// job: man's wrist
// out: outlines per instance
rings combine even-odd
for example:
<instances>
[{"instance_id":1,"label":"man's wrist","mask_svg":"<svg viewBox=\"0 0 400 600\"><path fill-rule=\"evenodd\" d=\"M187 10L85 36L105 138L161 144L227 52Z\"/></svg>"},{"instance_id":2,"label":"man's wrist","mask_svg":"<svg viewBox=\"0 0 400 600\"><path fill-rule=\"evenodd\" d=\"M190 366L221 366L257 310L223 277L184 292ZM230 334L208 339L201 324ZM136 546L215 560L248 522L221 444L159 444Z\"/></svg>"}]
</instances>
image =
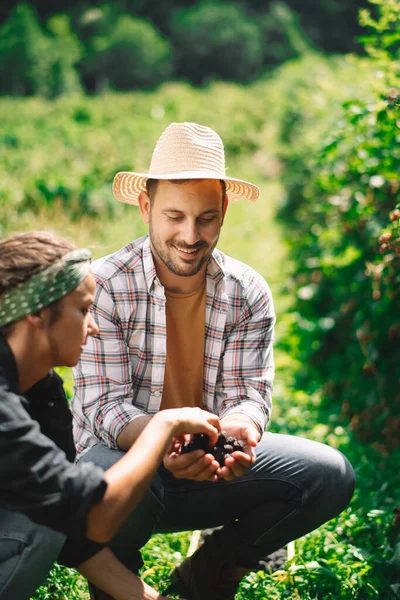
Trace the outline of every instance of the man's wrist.
<instances>
[{"instance_id":1,"label":"man's wrist","mask_svg":"<svg viewBox=\"0 0 400 600\"><path fill-rule=\"evenodd\" d=\"M127 424L125 426L121 431L118 436L116 441L119 448L124 451L127 451L133 444L153 417L144 415L135 418Z\"/></svg>"},{"instance_id":2,"label":"man's wrist","mask_svg":"<svg viewBox=\"0 0 400 600\"><path fill-rule=\"evenodd\" d=\"M244 421L254 426L258 433L261 440L264 431L259 423L250 416L246 414L239 412L233 412L221 418L221 423L222 429L224 421L242 422Z\"/></svg>"}]
</instances>

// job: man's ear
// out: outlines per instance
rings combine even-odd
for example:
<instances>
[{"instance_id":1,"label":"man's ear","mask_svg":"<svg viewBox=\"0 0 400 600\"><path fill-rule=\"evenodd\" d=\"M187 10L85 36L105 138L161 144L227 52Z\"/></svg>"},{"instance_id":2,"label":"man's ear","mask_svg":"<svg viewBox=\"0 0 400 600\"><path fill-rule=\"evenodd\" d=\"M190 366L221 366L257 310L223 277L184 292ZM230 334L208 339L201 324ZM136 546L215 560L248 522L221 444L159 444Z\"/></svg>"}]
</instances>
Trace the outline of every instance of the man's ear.
<instances>
[{"instance_id":1,"label":"man's ear","mask_svg":"<svg viewBox=\"0 0 400 600\"><path fill-rule=\"evenodd\" d=\"M146 191L141 191L138 197L138 201L139 207L141 214L144 223L148 224L150 220L150 199Z\"/></svg>"},{"instance_id":2,"label":"man's ear","mask_svg":"<svg viewBox=\"0 0 400 600\"><path fill-rule=\"evenodd\" d=\"M224 204L223 202L222 219L222 224L223 224L225 216L228 206L229 202L228 195L225 195Z\"/></svg>"}]
</instances>

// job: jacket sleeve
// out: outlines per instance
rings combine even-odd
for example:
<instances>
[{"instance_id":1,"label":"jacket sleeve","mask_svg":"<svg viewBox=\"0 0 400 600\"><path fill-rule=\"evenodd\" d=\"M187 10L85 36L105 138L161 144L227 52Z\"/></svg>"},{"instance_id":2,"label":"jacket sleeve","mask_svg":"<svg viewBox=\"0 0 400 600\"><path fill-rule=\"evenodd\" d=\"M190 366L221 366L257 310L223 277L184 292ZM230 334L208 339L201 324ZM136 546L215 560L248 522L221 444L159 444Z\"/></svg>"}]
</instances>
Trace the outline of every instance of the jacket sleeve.
<instances>
[{"instance_id":1,"label":"jacket sleeve","mask_svg":"<svg viewBox=\"0 0 400 600\"><path fill-rule=\"evenodd\" d=\"M102 499L105 492L106 484L102 470L89 463L78 465L71 464L67 459L65 453L61 450L45 435L41 432L38 424L25 409L26 400L10 390L7 379L1 375L0 380L0 507L7 510L23 512L34 521L71 536L79 538L86 529L87 514L91 506Z\"/></svg>"},{"instance_id":2,"label":"jacket sleeve","mask_svg":"<svg viewBox=\"0 0 400 600\"><path fill-rule=\"evenodd\" d=\"M32 387L31 389L24 393L24 397L29 400L29 406L28 411L31 416L40 423L40 428L42 433L53 441L60 449L64 451L69 462L74 462L76 453L73 440L72 427L72 415L70 411L68 401L63 386L63 381L53 370L47 376Z\"/></svg>"}]
</instances>

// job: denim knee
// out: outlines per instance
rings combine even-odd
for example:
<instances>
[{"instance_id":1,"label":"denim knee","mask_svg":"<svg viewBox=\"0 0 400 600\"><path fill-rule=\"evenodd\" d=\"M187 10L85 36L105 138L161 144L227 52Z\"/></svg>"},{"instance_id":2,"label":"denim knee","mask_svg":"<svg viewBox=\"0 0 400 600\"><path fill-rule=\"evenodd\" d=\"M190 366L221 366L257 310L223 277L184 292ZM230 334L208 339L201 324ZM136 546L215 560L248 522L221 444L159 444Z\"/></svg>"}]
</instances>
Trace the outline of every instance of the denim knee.
<instances>
[{"instance_id":1,"label":"denim knee","mask_svg":"<svg viewBox=\"0 0 400 600\"><path fill-rule=\"evenodd\" d=\"M36 524L23 514L0 510L0 600L14 598L20 600L28 600L42 582L51 568L63 545L66 536L47 528Z\"/></svg>"},{"instance_id":2,"label":"denim knee","mask_svg":"<svg viewBox=\"0 0 400 600\"><path fill-rule=\"evenodd\" d=\"M347 506L351 499L355 488L355 473L353 468L349 461L340 451L336 450L337 458L336 462L332 465L328 474L329 486L332 489L341 497L343 504L342 510Z\"/></svg>"},{"instance_id":3,"label":"denim knee","mask_svg":"<svg viewBox=\"0 0 400 600\"><path fill-rule=\"evenodd\" d=\"M348 505L353 495L355 486L355 473L353 468L349 461L340 451L324 446L327 450L321 453L318 470L319 476L319 493L316 494L318 503L324 502L328 512L331 512L328 518L332 518L342 512ZM310 498L312 503L314 498Z\"/></svg>"}]
</instances>

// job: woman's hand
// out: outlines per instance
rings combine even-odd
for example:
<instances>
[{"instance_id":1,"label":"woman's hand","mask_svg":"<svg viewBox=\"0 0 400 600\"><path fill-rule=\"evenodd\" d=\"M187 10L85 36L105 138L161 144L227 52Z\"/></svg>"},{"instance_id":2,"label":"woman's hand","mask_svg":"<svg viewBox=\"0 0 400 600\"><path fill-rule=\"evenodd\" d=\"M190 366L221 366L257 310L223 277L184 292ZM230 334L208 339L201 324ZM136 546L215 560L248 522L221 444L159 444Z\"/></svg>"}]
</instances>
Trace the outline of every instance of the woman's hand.
<instances>
[{"instance_id":1,"label":"woman's hand","mask_svg":"<svg viewBox=\"0 0 400 600\"><path fill-rule=\"evenodd\" d=\"M161 411L157 414L163 415L167 419L173 422L173 436L178 437L188 434L203 433L208 435L210 439L210 446L216 445L218 434L221 430L220 420L217 416L207 411L194 407L186 407L179 409L169 409Z\"/></svg>"},{"instance_id":2,"label":"woman's hand","mask_svg":"<svg viewBox=\"0 0 400 600\"><path fill-rule=\"evenodd\" d=\"M164 466L178 479L188 479L196 481L215 481L218 479L217 472L220 466L211 453L207 453L202 450L198 450L184 454L180 454L180 447L183 442L190 439L188 434L202 433L207 434L210 439L210 448L216 444L221 427L219 419L216 415L198 408L189 408L173 409L162 411L158 414L165 414L165 418L172 419L174 423L174 433L175 437L168 452L164 458Z\"/></svg>"}]
</instances>

